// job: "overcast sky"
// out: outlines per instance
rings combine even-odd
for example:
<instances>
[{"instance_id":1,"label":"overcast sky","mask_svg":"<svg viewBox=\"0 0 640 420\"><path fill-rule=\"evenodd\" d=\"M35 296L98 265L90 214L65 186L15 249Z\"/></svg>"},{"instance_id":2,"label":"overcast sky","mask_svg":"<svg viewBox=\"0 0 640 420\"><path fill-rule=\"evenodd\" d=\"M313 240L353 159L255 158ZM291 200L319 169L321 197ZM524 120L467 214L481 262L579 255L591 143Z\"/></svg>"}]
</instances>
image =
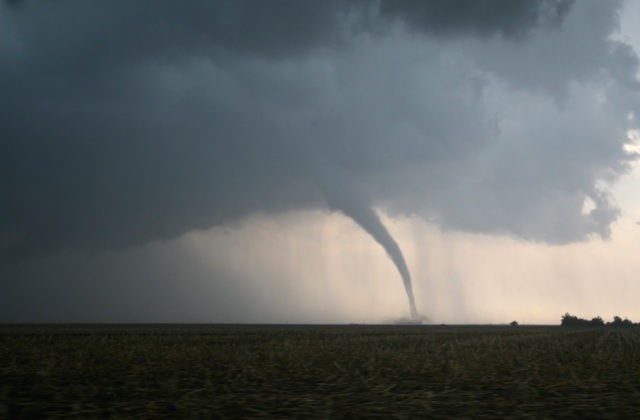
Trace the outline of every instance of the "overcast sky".
<instances>
[{"instance_id":1,"label":"overcast sky","mask_svg":"<svg viewBox=\"0 0 640 420\"><path fill-rule=\"evenodd\" d=\"M4 1L0 3L0 236L0 322L384 322L410 315L406 297L412 286L419 314L436 323L477 323L492 322L557 323L566 310L583 317L622 315L640 322L640 245L640 126L640 2L531 0L376 1L244 0L181 3L169 1Z\"/></svg>"}]
</instances>

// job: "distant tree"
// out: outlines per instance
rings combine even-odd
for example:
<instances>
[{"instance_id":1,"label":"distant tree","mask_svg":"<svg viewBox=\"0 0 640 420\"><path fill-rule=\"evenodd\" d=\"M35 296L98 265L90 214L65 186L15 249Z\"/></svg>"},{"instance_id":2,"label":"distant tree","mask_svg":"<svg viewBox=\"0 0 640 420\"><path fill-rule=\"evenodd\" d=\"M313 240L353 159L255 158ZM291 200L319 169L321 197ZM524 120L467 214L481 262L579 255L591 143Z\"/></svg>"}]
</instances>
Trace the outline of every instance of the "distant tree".
<instances>
[{"instance_id":1,"label":"distant tree","mask_svg":"<svg viewBox=\"0 0 640 420\"><path fill-rule=\"evenodd\" d=\"M514 327L518 326L518 322L514 320L515 321L513 321L509 324L513 327Z\"/></svg>"},{"instance_id":2,"label":"distant tree","mask_svg":"<svg viewBox=\"0 0 640 420\"><path fill-rule=\"evenodd\" d=\"M625 316L624 321L621 317L617 316L614 316L613 322L607 323L607 326L618 327L630 327L634 325L634 323L627 318Z\"/></svg>"},{"instance_id":3,"label":"distant tree","mask_svg":"<svg viewBox=\"0 0 640 420\"><path fill-rule=\"evenodd\" d=\"M597 327L604 326L604 321L600 317L596 317L589 321L590 320L583 319L576 316L566 313L562 318L561 322L561 326L568 327Z\"/></svg>"},{"instance_id":4,"label":"distant tree","mask_svg":"<svg viewBox=\"0 0 640 420\"><path fill-rule=\"evenodd\" d=\"M613 323L612 321L611 326L617 326L615 327L622 326L622 320L618 315L614 316Z\"/></svg>"},{"instance_id":5,"label":"distant tree","mask_svg":"<svg viewBox=\"0 0 640 420\"><path fill-rule=\"evenodd\" d=\"M576 316L570 315L568 312L563 315L561 322L561 326L568 327L573 327L586 326L587 322L586 320L579 318Z\"/></svg>"}]
</instances>

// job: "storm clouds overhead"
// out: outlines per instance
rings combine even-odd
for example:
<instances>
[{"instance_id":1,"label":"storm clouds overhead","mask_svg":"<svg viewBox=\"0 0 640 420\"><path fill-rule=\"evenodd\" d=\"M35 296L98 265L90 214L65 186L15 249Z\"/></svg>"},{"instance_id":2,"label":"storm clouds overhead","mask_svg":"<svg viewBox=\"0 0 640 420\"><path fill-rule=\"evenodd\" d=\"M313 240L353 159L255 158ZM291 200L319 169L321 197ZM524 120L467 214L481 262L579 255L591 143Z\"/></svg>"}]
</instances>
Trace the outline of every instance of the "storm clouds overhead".
<instances>
[{"instance_id":1,"label":"storm clouds overhead","mask_svg":"<svg viewBox=\"0 0 640 420\"><path fill-rule=\"evenodd\" d=\"M541 244L566 244L608 237L622 210L610 191L619 178L630 171L639 154L632 144L640 116L639 60L633 46L619 35L622 1L508 0L470 1L314 0L178 2L164 1L20 1L0 2L0 215L0 268L7 279L26 265L67 252L93 256L145 246L154 241L171 241L191 232L236 226L248 217L299 211L338 211L348 216L380 242L402 273L402 264L391 249L398 246L378 218L381 212L393 219L413 218L445 231L505 236Z\"/></svg>"}]
</instances>

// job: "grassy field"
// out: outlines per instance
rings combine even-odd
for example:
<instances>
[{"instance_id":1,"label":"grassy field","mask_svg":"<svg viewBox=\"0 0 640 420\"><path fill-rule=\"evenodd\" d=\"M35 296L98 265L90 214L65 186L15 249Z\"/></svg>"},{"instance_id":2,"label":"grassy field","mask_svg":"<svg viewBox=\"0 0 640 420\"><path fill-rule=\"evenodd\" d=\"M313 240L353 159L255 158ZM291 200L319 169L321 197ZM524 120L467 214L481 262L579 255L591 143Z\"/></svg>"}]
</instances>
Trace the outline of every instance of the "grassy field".
<instances>
[{"instance_id":1,"label":"grassy field","mask_svg":"<svg viewBox=\"0 0 640 420\"><path fill-rule=\"evenodd\" d=\"M640 329L569 330L558 327L335 326L250 326L132 325L0 326L0 418L97 417L237 418L242 417L422 417L426 416L481 417L640 417Z\"/></svg>"}]
</instances>

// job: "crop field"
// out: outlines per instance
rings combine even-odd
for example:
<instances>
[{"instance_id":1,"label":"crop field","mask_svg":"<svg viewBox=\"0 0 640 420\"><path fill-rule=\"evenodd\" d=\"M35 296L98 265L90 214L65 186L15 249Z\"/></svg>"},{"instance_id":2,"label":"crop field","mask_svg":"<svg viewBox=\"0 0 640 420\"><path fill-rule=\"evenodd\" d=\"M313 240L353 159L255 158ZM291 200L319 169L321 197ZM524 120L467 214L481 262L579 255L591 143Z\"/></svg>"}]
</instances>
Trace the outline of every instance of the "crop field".
<instances>
[{"instance_id":1,"label":"crop field","mask_svg":"<svg viewBox=\"0 0 640 420\"><path fill-rule=\"evenodd\" d=\"M5 325L0 327L0 418L100 417L231 418L262 418L426 417L572 417L591 418L614 417L640 417L640 329L571 329L556 327L366 326L107 325Z\"/></svg>"}]
</instances>

